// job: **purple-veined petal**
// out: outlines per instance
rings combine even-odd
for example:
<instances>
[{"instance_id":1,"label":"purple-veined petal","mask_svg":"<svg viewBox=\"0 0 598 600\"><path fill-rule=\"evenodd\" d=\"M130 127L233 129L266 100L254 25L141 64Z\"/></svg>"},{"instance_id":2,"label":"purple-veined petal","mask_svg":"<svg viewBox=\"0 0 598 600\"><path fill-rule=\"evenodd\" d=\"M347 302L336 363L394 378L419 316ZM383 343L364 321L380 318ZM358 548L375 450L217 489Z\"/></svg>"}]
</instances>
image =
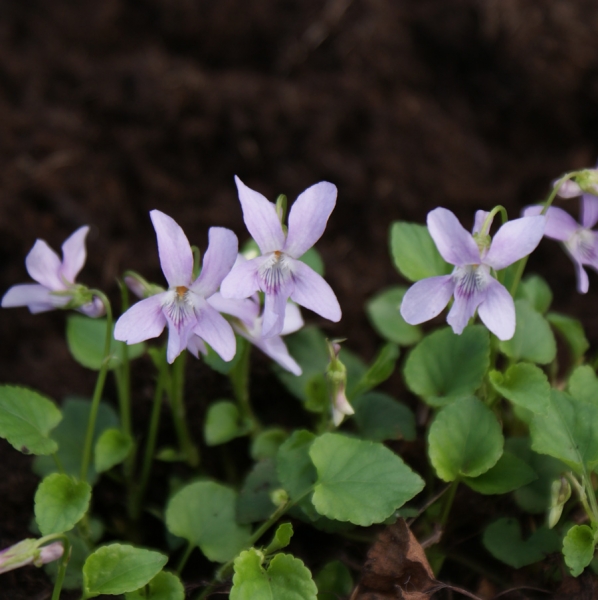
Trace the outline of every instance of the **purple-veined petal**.
<instances>
[{"instance_id":1,"label":"purple-veined petal","mask_svg":"<svg viewBox=\"0 0 598 600\"><path fill-rule=\"evenodd\" d=\"M544 233L546 237L560 241L566 241L573 236L580 227L579 223L568 213L560 208L551 206L546 213L547 218ZM521 214L525 217L540 215L544 206L537 205L526 207Z\"/></svg>"},{"instance_id":2,"label":"purple-veined petal","mask_svg":"<svg viewBox=\"0 0 598 600\"><path fill-rule=\"evenodd\" d=\"M282 331L288 294L285 288L265 295L265 297L262 326L262 336L266 338L279 335Z\"/></svg>"},{"instance_id":3,"label":"purple-veined petal","mask_svg":"<svg viewBox=\"0 0 598 600\"><path fill-rule=\"evenodd\" d=\"M334 322L338 322L341 318L341 309L335 294L327 282L307 265L301 261L293 260L292 267L295 285L290 295L291 299L298 304L315 312L321 316Z\"/></svg>"},{"instance_id":4,"label":"purple-veined petal","mask_svg":"<svg viewBox=\"0 0 598 600\"><path fill-rule=\"evenodd\" d=\"M247 187L236 175L235 177L238 193L242 208L245 225L263 254L283 249L285 241L285 235L276 212L275 204L270 202L261 194Z\"/></svg>"},{"instance_id":5,"label":"purple-veined petal","mask_svg":"<svg viewBox=\"0 0 598 600\"><path fill-rule=\"evenodd\" d=\"M486 219L489 216L490 212L481 210L477 210L475 214L474 225L472 233L480 233ZM488 234L492 225L493 218L488 225L487 231L484 233Z\"/></svg>"},{"instance_id":6,"label":"purple-veined petal","mask_svg":"<svg viewBox=\"0 0 598 600\"><path fill-rule=\"evenodd\" d=\"M461 334L478 307L485 297L485 293L480 291L474 291L473 293L467 294L459 294L455 293L455 300L447 316L447 322L452 328L454 333L459 335Z\"/></svg>"},{"instance_id":7,"label":"purple-veined petal","mask_svg":"<svg viewBox=\"0 0 598 600\"><path fill-rule=\"evenodd\" d=\"M202 339L196 334L192 334L189 338L187 344L187 350L197 358L199 358L199 354L206 355L207 353L207 349Z\"/></svg>"},{"instance_id":8,"label":"purple-veined petal","mask_svg":"<svg viewBox=\"0 0 598 600\"><path fill-rule=\"evenodd\" d=\"M228 321L216 310L205 301L197 307L197 323L193 331L197 335L207 342L220 357L225 361L230 361L235 356L236 350L236 341L234 333Z\"/></svg>"},{"instance_id":9,"label":"purple-veined petal","mask_svg":"<svg viewBox=\"0 0 598 600\"><path fill-rule=\"evenodd\" d=\"M69 282L74 283L77 276L84 264L86 259L86 250L85 241L89 230L89 226L83 226L75 231L62 245L63 260L60 273L65 280Z\"/></svg>"},{"instance_id":10,"label":"purple-veined petal","mask_svg":"<svg viewBox=\"0 0 598 600\"><path fill-rule=\"evenodd\" d=\"M302 375L302 369L289 353L286 345L280 336L276 336L268 338L254 338L243 335L270 358L276 362L286 370L297 376Z\"/></svg>"},{"instance_id":11,"label":"purple-veined petal","mask_svg":"<svg viewBox=\"0 0 598 600\"><path fill-rule=\"evenodd\" d=\"M547 218L543 216L529 216L509 221L503 225L494 236L490 248L482 261L497 270L505 268L513 263L530 254L536 248L543 236Z\"/></svg>"},{"instance_id":12,"label":"purple-veined petal","mask_svg":"<svg viewBox=\"0 0 598 600\"><path fill-rule=\"evenodd\" d=\"M220 227L211 227L209 231L209 242L207 250L204 255L201 272L199 276L190 288L197 294L203 297L208 297L215 293L225 277L231 270L237 258L238 252L238 241L236 236L231 230Z\"/></svg>"},{"instance_id":13,"label":"purple-veined petal","mask_svg":"<svg viewBox=\"0 0 598 600\"><path fill-rule=\"evenodd\" d=\"M584 227L590 229L598 222L598 197L592 194L584 193L581 202L581 222Z\"/></svg>"},{"instance_id":14,"label":"purple-veined petal","mask_svg":"<svg viewBox=\"0 0 598 600\"><path fill-rule=\"evenodd\" d=\"M513 338L516 323L514 302L510 294L504 286L494 278L491 278L486 289L484 299L478 308L479 317L487 328L501 340L507 340Z\"/></svg>"},{"instance_id":15,"label":"purple-veined petal","mask_svg":"<svg viewBox=\"0 0 598 600\"><path fill-rule=\"evenodd\" d=\"M328 182L319 182L301 193L291 207L288 222L288 234L283 251L294 258L299 258L318 241L325 229L329 217L335 206L337 194L336 186Z\"/></svg>"},{"instance_id":16,"label":"purple-veined petal","mask_svg":"<svg viewBox=\"0 0 598 600\"><path fill-rule=\"evenodd\" d=\"M219 291L206 299L208 303L219 312L232 316L240 320L251 327L259 315L260 308L259 303L252 298L240 299L224 298Z\"/></svg>"},{"instance_id":17,"label":"purple-veined petal","mask_svg":"<svg viewBox=\"0 0 598 600\"><path fill-rule=\"evenodd\" d=\"M401 316L408 324L415 325L428 321L438 315L447 305L454 292L454 283L451 275L446 275L427 278L419 281L414 284L408 289L403 298L400 309Z\"/></svg>"},{"instance_id":18,"label":"purple-veined petal","mask_svg":"<svg viewBox=\"0 0 598 600\"><path fill-rule=\"evenodd\" d=\"M8 290L2 299L1 306L5 308L26 306L30 308L37 307L37 310L32 310L32 312L41 312L57 308L67 303L72 299L68 296L59 296L51 294L50 290L41 284L20 284L12 287Z\"/></svg>"},{"instance_id":19,"label":"purple-veined petal","mask_svg":"<svg viewBox=\"0 0 598 600\"><path fill-rule=\"evenodd\" d=\"M156 233L161 267L170 288L182 286L188 287L191 282L193 266L193 254L188 240L182 229L172 218L158 210L151 210L150 215Z\"/></svg>"},{"instance_id":20,"label":"purple-veined petal","mask_svg":"<svg viewBox=\"0 0 598 600\"><path fill-rule=\"evenodd\" d=\"M247 298L251 296L260 289L260 285L258 277L258 270L263 263L268 260L268 257L259 256L259 257L243 262L237 261L232 269L222 282L220 287L220 291L223 297L228 298L240 299Z\"/></svg>"},{"instance_id":21,"label":"purple-veined petal","mask_svg":"<svg viewBox=\"0 0 598 600\"><path fill-rule=\"evenodd\" d=\"M60 276L61 262L58 256L48 245L45 241L38 239L29 253L26 258L26 267L29 274L33 279L47 288L53 291L58 291L66 289L65 283L61 280Z\"/></svg>"},{"instance_id":22,"label":"purple-veined petal","mask_svg":"<svg viewBox=\"0 0 598 600\"><path fill-rule=\"evenodd\" d=\"M303 327L304 323L299 307L292 302L287 302L285 309L283 328L280 335L287 335L297 331Z\"/></svg>"},{"instance_id":23,"label":"purple-veined petal","mask_svg":"<svg viewBox=\"0 0 598 600\"><path fill-rule=\"evenodd\" d=\"M459 266L470 264L476 264L480 263L480 252L477 245L472 236L459 222L456 216L449 210L439 207L429 213L427 219L427 224L430 234L434 241L441 255L448 263Z\"/></svg>"},{"instance_id":24,"label":"purple-veined petal","mask_svg":"<svg viewBox=\"0 0 598 600\"><path fill-rule=\"evenodd\" d=\"M192 337L193 333L191 330L184 328L179 329L179 328L173 326L169 323L168 331L167 354L167 362L171 365L187 346L188 340Z\"/></svg>"},{"instance_id":25,"label":"purple-veined petal","mask_svg":"<svg viewBox=\"0 0 598 600\"><path fill-rule=\"evenodd\" d=\"M130 344L136 343L159 336L163 330L166 324L166 319L163 313L162 304L167 292L139 301L126 311L117 321L115 326L114 335L115 339Z\"/></svg>"}]
</instances>

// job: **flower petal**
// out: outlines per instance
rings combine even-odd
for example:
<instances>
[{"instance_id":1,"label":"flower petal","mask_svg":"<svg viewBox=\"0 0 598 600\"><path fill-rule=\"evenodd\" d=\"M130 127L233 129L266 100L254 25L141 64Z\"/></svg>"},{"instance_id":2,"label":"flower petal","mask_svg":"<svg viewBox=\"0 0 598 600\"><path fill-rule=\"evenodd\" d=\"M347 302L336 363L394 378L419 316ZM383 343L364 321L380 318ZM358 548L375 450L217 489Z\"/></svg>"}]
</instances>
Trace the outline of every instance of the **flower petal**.
<instances>
[{"instance_id":1,"label":"flower petal","mask_svg":"<svg viewBox=\"0 0 598 600\"><path fill-rule=\"evenodd\" d=\"M433 318L439 314L447 305L454 292L454 282L451 275L445 275L428 278L418 281L408 289L403 298L400 309L401 315L406 322L412 325L420 324Z\"/></svg>"},{"instance_id":2,"label":"flower petal","mask_svg":"<svg viewBox=\"0 0 598 600\"><path fill-rule=\"evenodd\" d=\"M251 298L244 299L224 298L219 291L206 299L208 303L219 312L235 317L251 327L259 315L260 308L259 303Z\"/></svg>"},{"instance_id":3,"label":"flower petal","mask_svg":"<svg viewBox=\"0 0 598 600\"><path fill-rule=\"evenodd\" d=\"M207 342L222 359L228 362L235 356L236 350L236 341L234 333L228 321L221 315L214 308L204 301L197 310L197 323L193 330L193 332Z\"/></svg>"},{"instance_id":4,"label":"flower petal","mask_svg":"<svg viewBox=\"0 0 598 600\"><path fill-rule=\"evenodd\" d=\"M170 288L181 286L189 286L191 282L193 266L193 255L189 242L182 229L172 218L158 210L151 210L150 215L156 233L161 267Z\"/></svg>"},{"instance_id":5,"label":"flower petal","mask_svg":"<svg viewBox=\"0 0 598 600\"><path fill-rule=\"evenodd\" d=\"M341 309L335 294L327 282L307 265L301 261L288 259L293 261L292 265L293 279L295 284L290 296L294 302L315 312L321 316L334 322L338 322L341 318Z\"/></svg>"},{"instance_id":6,"label":"flower petal","mask_svg":"<svg viewBox=\"0 0 598 600\"><path fill-rule=\"evenodd\" d=\"M27 306L32 313L37 313L55 309L65 305L71 300L70 296L59 296L52 294L48 288L40 284L20 284L12 287L8 290L2 299L1 305L3 308Z\"/></svg>"},{"instance_id":7,"label":"flower petal","mask_svg":"<svg viewBox=\"0 0 598 600\"><path fill-rule=\"evenodd\" d=\"M509 221L503 225L493 237L490 248L482 261L497 270L505 268L513 263L530 254L538 245L544 234L546 222L546 216L529 216Z\"/></svg>"},{"instance_id":8,"label":"flower petal","mask_svg":"<svg viewBox=\"0 0 598 600\"><path fill-rule=\"evenodd\" d=\"M295 375L298 376L302 374L302 370L298 363L293 359L289 353L286 345L280 336L275 336L267 338L254 338L241 333L245 337L269 357L285 369Z\"/></svg>"},{"instance_id":9,"label":"flower petal","mask_svg":"<svg viewBox=\"0 0 598 600\"><path fill-rule=\"evenodd\" d=\"M179 328L171 326L169 322L168 332L167 353L167 362L171 365L187 346L189 340L192 336L193 332L186 328L179 329Z\"/></svg>"},{"instance_id":10,"label":"flower petal","mask_svg":"<svg viewBox=\"0 0 598 600\"><path fill-rule=\"evenodd\" d=\"M63 259L61 269L61 276L69 282L74 283L77 276L84 264L86 259L86 249L85 242L89 229L88 225L78 229L63 243L62 248Z\"/></svg>"},{"instance_id":11,"label":"flower petal","mask_svg":"<svg viewBox=\"0 0 598 600\"><path fill-rule=\"evenodd\" d=\"M105 314L105 308L104 304L100 298L94 296L93 300L77 308L76 310L81 313L91 318L97 318Z\"/></svg>"},{"instance_id":12,"label":"flower petal","mask_svg":"<svg viewBox=\"0 0 598 600\"><path fill-rule=\"evenodd\" d=\"M288 292L284 288L271 293L265 294L265 299L263 315L262 332L262 336L266 338L279 335L282 331L284 323L285 310L288 297Z\"/></svg>"},{"instance_id":13,"label":"flower petal","mask_svg":"<svg viewBox=\"0 0 598 600\"><path fill-rule=\"evenodd\" d=\"M427 219L427 223L429 231L441 255L448 263L459 266L470 264L476 264L480 262L480 253L477 245L472 236L459 222L456 216L449 210L439 207L429 213Z\"/></svg>"},{"instance_id":14,"label":"flower petal","mask_svg":"<svg viewBox=\"0 0 598 600\"><path fill-rule=\"evenodd\" d=\"M66 290L66 286L60 277L61 262L58 256L48 245L45 241L38 239L27 256L25 261L27 270L30 276L36 281L52 291Z\"/></svg>"},{"instance_id":15,"label":"flower petal","mask_svg":"<svg viewBox=\"0 0 598 600\"><path fill-rule=\"evenodd\" d=\"M294 258L299 258L318 241L325 229L329 217L336 204L337 190L336 186L328 182L319 182L301 193L291 207L288 222L288 234L283 251Z\"/></svg>"},{"instance_id":16,"label":"flower petal","mask_svg":"<svg viewBox=\"0 0 598 600\"><path fill-rule=\"evenodd\" d=\"M206 355L207 353L207 349L202 339L196 334L192 334L189 338L187 344L187 350L197 358L199 358L199 354Z\"/></svg>"},{"instance_id":17,"label":"flower petal","mask_svg":"<svg viewBox=\"0 0 598 600\"><path fill-rule=\"evenodd\" d=\"M566 241L580 229L580 226L570 214L559 208L550 206L546 214L547 219L544 234L546 237L560 241ZM526 207L521 214L525 217L540 215L543 209L542 205Z\"/></svg>"},{"instance_id":18,"label":"flower petal","mask_svg":"<svg viewBox=\"0 0 598 600\"><path fill-rule=\"evenodd\" d=\"M455 293L455 300L447 316L447 322L452 328L454 333L459 335L461 334L478 307L485 297L485 290L466 294L459 294ZM458 287L456 287L455 292L457 291Z\"/></svg>"},{"instance_id":19,"label":"flower petal","mask_svg":"<svg viewBox=\"0 0 598 600\"><path fill-rule=\"evenodd\" d=\"M167 292L139 301L126 311L118 320L115 325L114 336L116 340L123 341L129 344L137 343L160 335L166 324L166 320L161 306Z\"/></svg>"},{"instance_id":20,"label":"flower petal","mask_svg":"<svg viewBox=\"0 0 598 600\"><path fill-rule=\"evenodd\" d=\"M588 275L583 266L580 262L573 258L575 266L576 272L577 284L577 288L578 292L584 294L588 292L589 288L589 280Z\"/></svg>"},{"instance_id":21,"label":"flower petal","mask_svg":"<svg viewBox=\"0 0 598 600\"><path fill-rule=\"evenodd\" d=\"M231 270L237 258L238 250L238 241L236 236L231 230L220 227L211 227L209 231L209 240L208 247L204 255L201 272L199 276L190 288L197 294L205 298L214 294L218 289L222 281Z\"/></svg>"},{"instance_id":22,"label":"flower petal","mask_svg":"<svg viewBox=\"0 0 598 600\"><path fill-rule=\"evenodd\" d=\"M283 231L282 226L277 215L275 205L267 200L264 196L248 187L235 175L235 181L237 186L239 198L242 208L244 221L249 232L260 248L262 254L282 249L285 242L285 235Z\"/></svg>"},{"instance_id":23,"label":"flower petal","mask_svg":"<svg viewBox=\"0 0 598 600\"><path fill-rule=\"evenodd\" d=\"M478 313L485 326L501 340L507 340L513 338L516 323L514 302L510 294L504 286L494 278L489 280L484 299L478 308Z\"/></svg>"},{"instance_id":24,"label":"flower petal","mask_svg":"<svg viewBox=\"0 0 598 600\"><path fill-rule=\"evenodd\" d=\"M224 298L244 299L251 296L260 289L258 274L259 267L269 258L260 256L244 262L240 261L236 262L233 268L221 283L220 292Z\"/></svg>"},{"instance_id":25,"label":"flower petal","mask_svg":"<svg viewBox=\"0 0 598 600\"><path fill-rule=\"evenodd\" d=\"M561 185L557 194L560 197L566 199L572 198L578 196L582 194L582 190L578 184L570 179L569 179ZM553 187L556 187L561 179L558 179L553 182Z\"/></svg>"},{"instance_id":26,"label":"flower petal","mask_svg":"<svg viewBox=\"0 0 598 600\"><path fill-rule=\"evenodd\" d=\"M481 230L487 217L489 216L490 212L481 210L477 210L475 214L474 226L472 232L473 233L479 233ZM493 218L488 225L487 231L484 233L488 234L492 225Z\"/></svg>"},{"instance_id":27,"label":"flower petal","mask_svg":"<svg viewBox=\"0 0 598 600\"><path fill-rule=\"evenodd\" d=\"M584 193L581 202L581 222L584 227L590 229L598 222L598 197L592 194Z\"/></svg>"},{"instance_id":28,"label":"flower petal","mask_svg":"<svg viewBox=\"0 0 598 600\"><path fill-rule=\"evenodd\" d=\"M304 323L299 307L292 302L288 301L285 308L285 312L283 328L281 334L284 336L295 332L303 327Z\"/></svg>"}]
</instances>

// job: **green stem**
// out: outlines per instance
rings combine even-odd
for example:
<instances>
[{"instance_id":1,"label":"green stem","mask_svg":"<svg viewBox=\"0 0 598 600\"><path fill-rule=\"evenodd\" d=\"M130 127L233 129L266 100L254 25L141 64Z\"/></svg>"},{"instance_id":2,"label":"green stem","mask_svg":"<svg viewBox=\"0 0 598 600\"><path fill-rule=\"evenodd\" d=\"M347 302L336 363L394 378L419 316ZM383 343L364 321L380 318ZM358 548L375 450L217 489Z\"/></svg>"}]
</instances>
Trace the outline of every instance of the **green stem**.
<instances>
[{"instance_id":1,"label":"green stem","mask_svg":"<svg viewBox=\"0 0 598 600\"><path fill-rule=\"evenodd\" d=\"M444 499L442 511L440 519L440 523L443 528L446 525L452 506L456 493L458 485L458 479L452 482L447 494Z\"/></svg>"},{"instance_id":2,"label":"green stem","mask_svg":"<svg viewBox=\"0 0 598 600\"><path fill-rule=\"evenodd\" d=\"M239 358L237 362L230 372L229 375L242 420L250 424L252 436L258 434L261 428L261 424L253 411L250 400L249 388L250 358L251 345L243 338L237 335L237 351L239 354Z\"/></svg>"},{"instance_id":3,"label":"green stem","mask_svg":"<svg viewBox=\"0 0 598 600\"><path fill-rule=\"evenodd\" d=\"M103 359L96 383L92 400L85 441L82 460L80 477L82 481L87 481L88 471L91 458L93 441L95 430L95 426L101 398L108 370L112 337L112 327L113 319L111 306L107 297L100 290L91 290L93 294L99 297L104 304L106 311L106 333Z\"/></svg>"},{"instance_id":4,"label":"green stem","mask_svg":"<svg viewBox=\"0 0 598 600\"><path fill-rule=\"evenodd\" d=\"M195 545L193 542L189 542L185 551L183 555L180 560L176 570L176 574L180 576L191 554L195 547Z\"/></svg>"},{"instance_id":5,"label":"green stem","mask_svg":"<svg viewBox=\"0 0 598 600\"><path fill-rule=\"evenodd\" d=\"M65 472L62 462L58 456L57 452L56 452L51 455L59 472L59 473L64 474Z\"/></svg>"},{"instance_id":6,"label":"green stem","mask_svg":"<svg viewBox=\"0 0 598 600\"><path fill-rule=\"evenodd\" d=\"M58 571L52 595L51 600L59 600L69 560L70 560L71 546L67 536L63 534L59 537L63 544L63 555L59 560Z\"/></svg>"}]
</instances>

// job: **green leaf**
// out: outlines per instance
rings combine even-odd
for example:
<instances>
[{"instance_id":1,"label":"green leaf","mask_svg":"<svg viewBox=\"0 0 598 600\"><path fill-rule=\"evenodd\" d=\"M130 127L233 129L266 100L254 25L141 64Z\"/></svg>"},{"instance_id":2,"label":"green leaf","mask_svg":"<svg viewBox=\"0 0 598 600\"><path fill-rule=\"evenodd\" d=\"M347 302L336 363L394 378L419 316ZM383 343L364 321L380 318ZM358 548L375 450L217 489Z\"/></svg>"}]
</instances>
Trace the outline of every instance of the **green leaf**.
<instances>
[{"instance_id":1,"label":"green leaf","mask_svg":"<svg viewBox=\"0 0 598 600\"><path fill-rule=\"evenodd\" d=\"M496 558L513 567L518 568L541 561L546 555L560 550L560 539L558 533L543 526L539 528L526 540L522 540L519 522L511 518L501 518L487 527L483 536L483 543L487 550Z\"/></svg>"},{"instance_id":2,"label":"green leaf","mask_svg":"<svg viewBox=\"0 0 598 600\"><path fill-rule=\"evenodd\" d=\"M502 455L504 442L501 427L493 413L477 398L471 397L458 400L440 410L430 428L428 438L429 456L439 478L448 482L453 481L460 476L477 477L492 468Z\"/></svg>"},{"instance_id":3,"label":"green leaf","mask_svg":"<svg viewBox=\"0 0 598 600\"><path fill-rule=\"evenodd\" d=\"M225 562L233 558L244 547L248 545L250 534L250 527L246 525L238 525L235 519L235 510L237 495L232 489L211 481L201 481L187 485L180 490L169 501L166 510L166 525L170 532L198 546L208 559L215 562Z\"/></svg>"},{"instance_id":4,"label":"green leaf","mask_svg":"<svg viewBox=\"0 0 598 600\"><path fill-rule=\"evenodd\" d=\"M562 461L579 474L583 473L585 468L592 470L598 463L598 404L592 404L574 399L566 394L552 389L550 407L545 415L535 415L530 427L532 442L532 449L540 453L550 455Z\"/></svg>"},{"instance_id":5,"label":"green leaf","mask_svg":"<svg viewBox=\"0 0 598 600\"><path fill-rule=\"evenodd\" d=\"M278 428L271 428L263 431L252 441L250 453L252 458L257 461L269 458L275 458L279 448L284 441L288 439L288 434L284 429Z\"/></svg>"},{"instance_id":6,"label":"green leaf","mask_svg":"<svg viewBox=\"0 0 598 600\"><path fill-rule=\"evenodd\" d=\"M83 567L84 585L84 590L87 597L93 597L101 594L118 595L137 590L151 581L161 570L168 560L167 556L157 552L120 544L113 544L101 547L88 557Z\"/></svg>"},{"instance_id":7,"label":"green leaf","mask_svg":"<svg viewBox=\"0 0 598 600\"><path fill-rule=\"evenodd\" d=\"M88 483L76 479L65 474L54 473L46 477L40 484L35 495L35 512L36 520L42 535L58 534L71 530L87 512L91 496L91 487Z\"/></svg>"},{"instance_id":8,"label":"green leaf","mask_svg":"<svg viewBox=\"0 0 598 600\"><path fill-rule=\"evenodd\" d=\"M80 476L81 462L86 434L87 426L91 404L89 400L67 399L62 406L63 419L52 434L52 438L58 442L59 448L57 454L59 460L66 474ZM104 429L119 428L119 420L113 408L102 402L99 406L94 435L94 445ZM56 464L51 457L37 457L34 462L34 472L40 476L44 476L57 470ZM89 468L87 480L92 486L97 480L98 476L92 463Z\"/></svg>"},{"instance_id":9,"label":"green leaf","mask_svg":"<svg viewBox=\"0 0 598 600\"><path fill-rule=\"evenodd\" d=\"M505 451L496 464L483 474L475 478L463 477L463 481L473 490L483 494L504 494L517 489L532 482L538 478L535 472L522 460Z\"/></svg>"},{"instance_id":10,"label":"green leaf","mask_svg":"<svg viewBox=\"0 0 598 600\"><path fill-rule=\"evenodd\" d=\"M341 561L333 561L326 564L314 579L318 589L317 600L337 600L342 597L349 597L353 588L353 581L349 570Z\"/></svg>"},{"instance_id":11,"label":"green leaf","mask_svg":"<svg viewBox=\"0 0 598 600\"><path fill-rule=\"evenodd\" d=\"M366 304L366 313L374 329L380 336L389 341L405 346L409 346L418 342L422 336L421 327L409 325L405 322L400 313L400 307L402 300L407 288L402 286L390 288L378 294L369 300Z\"/></svg>"},{"instance_id":12,"label":"green leaf","mask_svg":"<svg viewBox=\"0 0 598 600\"><path fill-rule=\"evenodd\" d=\"M453 267L444 261L437 249L426 226L407 222L397 221L392 224L390 231L390 241L391 253L398 271L406 278L413 282L429 277L448 274L452 271Z\"/></svg>"},{"instance_id":13,"label":"green leaf","mask_svg":"<svg viewBox=\"0 0 598 600\"><path fill-rule=\"evenodd\" d=\"M584 356L590 345L585 334L582 323L578 320L555 312L550 312L545 316L548 321L557 332L566 342L570 350L574 364L579 362Z\"/></svg>"},{"instance_id":14,"label":"green leaf","mask_svg":"<svg viewBox=\"0 0 598 600\"><path fill-rule=\"evenodd\" d=\"M274 535L272 540L268 546L264 551L264 554L269 555L288 546L293 535L293 527L291 523L284 523L279 525Z\"/></svg>"},{"instance_id":15,"label":"green leaf","mask_svg":"<svg viewBox=\"0 0 598 600\"><path fill-rule=\"evenodd\" d=\"M230 593L230 600L316 600L317 589L310 572L301 560L287 554L278 554L271 560L267 570L262 566L263 555L254 548L242 552L234 561L234 567L233 586Z\"/></svg>"},{"instance_id":16,"label":"green leaf","mask_svg":"<svg viewBox=\"0 0 598 600\"><path fill-rule=\"evenodd\" d=\"M185 592L183 584L175 574L163 571L161 571L145 586L140 589L125 594L125 600L185 600Z\"/></svg>"},{"instance_id":17,"label":"green leaf","mask_svg":"<svg viewBox=\"0 0 598 600\"><path fill-rule=\"evenodd\" d=\"M94 370L100 370L104 356L107 321L105 318L91 318L76 314L72 314L67 317L66 339L69 349L74 359L84 367ZM116 341L112 336L109 367L112 369L123 363L125 343ZM134 359L142 355L145 350L145 344L139 343L127 347L128 356L130 360Z\"/></svg>"},{"instance_id":18,"label":"green leaf","mask_svg":"<svg viewBox=\"0 0 598 600\"><path fill-rule=\"evenodd\" d=\"M568 386L569 393L577 400L593 404L598 405L598 379L593 368L588 365L583 365L576 368L569 379Z\"/></svg>"},{"instance_id":19,"label":"green leaf","mask_svg":"<svg viewBox=\"0 0 598 600\"><path fill-rule=\"evenodd\" d=\"M352 400L352 405L355 411L354 419L357 425L361 437L368 440L382 442L380 441L404 439L410 441L414 440L416 436L415 425L415 417L410 408L386 394L379 392L369 392Z\"/></svg>"},{"instance_id":20,"label":"green leaf","mask_svg":"<svg viewBox=\"0 0 598 600\"><path fill-rule=\"evenodd\" d=\"M516 299L526 299L532 307L539 313L544 314L547 312L552 302L553 297L552 292L548 284L543 278L538 275L530 275L523 279L517 289Z\"/></svg>"},{"instance_id":21,"label":"green leaf","mask_svg":"<svg viewBox=\"0 0 598 600\"><path fill-rule=\"evenodd\" d=\"M95 446L94 463L95 469L98 473L106 471L119 464L125 460L133 449L133 441L131 437L119 429L114 428L104 430L98 439Z\"/></svg>"},{"instance_id":22,"label":"green leaf","mask_svg":"<svg viewBox=\"0 0 598 600\"><path fill-rule=\"evenodd\" d=\"M247 340L236 334L237 352L231 361L225 361L206 343L207 354L202 356L203 361L211 368L215 371L223 375L228 375L231 371L238 363L243 353L240 351L241 345L245 344Z\"/></svg>"},{"instance_id":23,"label":"green leaf","mask_svg":"<svg viewBox=\"0 0 598 600\"><path fill-rule=\"evenodd\" d=\"M543 413L547 410L550 400L550 385L546 376L542 370L533 364L525 363L520 363L509 367L505 374L495 371L489 372L489 381L497 392L512 402L535 413Z\"/></svg>"},{"instance_id":24,"label":"green leaf","mask_svg":"<svg viewBox=\"0 0 598 600\"><path fill-rule=\"evenodd\" d=\"M587 525L574 525L568 531L563 541L563 553L565 562L569 568L573 576L577 578L593 559L596 542L596 533Z\"/></svg>"},{"instance_id":25,"label":"green leaf","mask_svg":"<svg viewBox=\"0 0 598 600\"><path fill-rule=\"evenodd\" d=\"M325 273L324 263L318 251L313 247L304 254L299 259L310 267L318 274L323 277Z\"/></svg>"},{"instance_id":26,"label":"green leaf","mask_svg":"<svg viewBox=\"0 0 598 600\"><path fill-rule=\"evenodd\" d=\"M400 354L399 347L393 343L388 343L382 348L369 368L353 389L351 396L361 394L367 392L386 380L393 372Z\"/></svg>"},{"instance_id":27,"label":"green leaf","mask_svg":"<svg viewBox=\"0 0 598 600\"><path fill-rule=\"evenodd\" d=\"M273 459L267 459L256 463L248 475L239 494L237 501L236 510L237 521L241 524L246 524L255 522L265 520L273 513L276 508L271 499L271 492L281 487L277 478L275 465Z\"/></svg>"},{"instance_id":28,"label":"green leaf","mask_svg":"<svg viewBox=\"0 0 598 600\"><path fill-rule=\"evenodd\" d=\"M32 390L25 388L7 385L0 385L0 437L5 438L15 449L27 454L48 455L57 451L58 445L55 441L49 438L50 431L55 428L62 419L61 413L52 401Z\"/></svg>"},{"instance_id":29,"label":"green leaf","mask_svg":"<svg viewBox=\"0 0 598 600\"><path fill-rule=\"evenodd\" d=\"M404 370L405 379L409 389L433 406L442 406L457 398L471 395L480 387L489 365L490 355L490 341L487 329L479 324L467 327L461 335L454 334L450 328L443 328L427 336L412 350L407 359Z\"/></svg>"},{"instance_id":30,"label":"green leaf","mask_svg":"<svg viewBox=\"0 0 598 600\"><path fill-rule=\"evenodd\" d=\"M381 444L356 439L333 433L327 433L317 438L312 444L309 453L318 473L318 478L314 491L312 501L318 513L329 518L364 526L384 521L398 508L422 490L424 486L423 480L404 463L401 458Z\"/></svg>"},{"instance_id":31,"label":"green leaf","mask_svg":"<svg viewBox=\"0 0 598 600\"><path fill-rule=\"evenodd\" d=\"M315 435L307 430L296 430L280 447L276 459L276 464L279 481L288 494L292 501L296 501L303 496L314 485L317 478L317 473L309 453L310 448L315 439Z\"/></svg>"},{"instance_id":32,"label":"green leaf","mask_svg":"<svg viewBox=\"0 0 598 600\"><path fill-rule=\"evenodd\" d=\"M205 441L208 446L214 446L223 444L237 437L247 434L247 428L242 419L236 404L230 401L219 401L210 405L207 412L204 428L204 433Z\"/></svg>"},{"instance_id":33,"label":"green leaf","mask_svg":"<svg viewBox=\"0 0 598 600\"><path fill-rule=\"evenodd\" d=\"M539 313L535 311L527 300L522 299L515 301L516 315L516 328L514 336L510 339L499 343L500 350L507 356L517 361L522 360L542 364L549 364L556 358L556 342L548 321Z\"/></svg>"}]
</instances>

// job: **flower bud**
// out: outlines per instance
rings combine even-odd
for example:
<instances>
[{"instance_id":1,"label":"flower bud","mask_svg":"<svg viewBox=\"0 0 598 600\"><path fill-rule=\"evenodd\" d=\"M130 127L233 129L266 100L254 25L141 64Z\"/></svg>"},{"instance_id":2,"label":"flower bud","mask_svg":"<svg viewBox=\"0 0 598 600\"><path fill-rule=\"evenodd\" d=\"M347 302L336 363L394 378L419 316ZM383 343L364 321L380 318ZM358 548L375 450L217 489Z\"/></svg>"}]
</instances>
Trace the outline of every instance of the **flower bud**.
<instances>
[{"instance_id":1,"label":"flower bud","mask_svg":"<svg viewBox=\"0 0 598 600\"><path fill-rule=\"evenodd\" d=\"M552 529L558 522L561 516L565 504L571 496L572 490L569 482L565 477L561 477L554 481L551 486L551 502L548 515L548 527Z\"/></svg>"},{"instance_id":2,"label":"flower bud","mask_svg":"<svg viewBox=\"0 0 598 600\"><path fill-rule=\"evenodd\" d=\"M329 391L332 403L332 411L333 423L337 427L341 424L345 417L354 414L354 410L350 404L346 396L347 371L345 366L338 357L341 349L340 340L327 341L330 361L326 371L326 376L329 386Z\"/></svg>"},{"instance_id":3,"label":"flower bud","mask_svg":"<svg viewBox=\"0 0 598 600\"><path fill-rule=\"evenodd\" d=\"M124 277L124 281L129 290L139 298L144 299L165 291L161 286L150 283L137 273L132 271L127 271Z\"/></svg>"},{"instance_id":4,"label":"flower bud","mask_svg":"<svg viewBox=\"0 0 598 600\"><path fill-rule=\"evenodd\" d=\"M58 559L62 556L64 549L61 542L55 542L39 549L38 545L44 541L33 539L26 539L1 551L0 552L0 574L6 572L31 564L39 567L40 566Z\"/></svg>"}]
</instances>

